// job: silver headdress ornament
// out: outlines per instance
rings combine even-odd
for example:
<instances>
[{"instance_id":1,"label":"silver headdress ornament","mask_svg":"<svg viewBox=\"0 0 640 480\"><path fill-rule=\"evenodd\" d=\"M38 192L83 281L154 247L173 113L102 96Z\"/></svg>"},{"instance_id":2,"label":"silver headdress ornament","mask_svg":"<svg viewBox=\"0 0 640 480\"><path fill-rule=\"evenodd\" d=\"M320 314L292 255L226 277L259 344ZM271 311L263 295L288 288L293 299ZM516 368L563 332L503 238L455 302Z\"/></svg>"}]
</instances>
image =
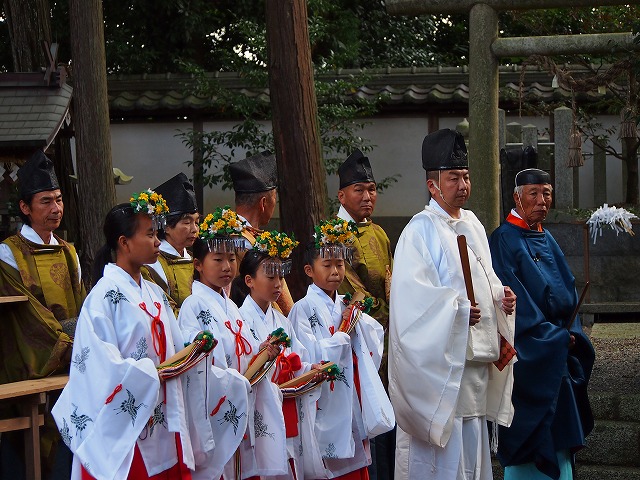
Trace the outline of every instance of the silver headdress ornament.
<instances>
[{"instance_id":1,"label":"silver headdress ornament","mask_svg":"<svg viewBox=\"0 0 640 480\"><path fill-rule=\"evenodd\" d=\"M264 271L267 276L285 276L291 273L292 265L292 260L289 258L293 250L299 243L293 236L289 237L286 233L279 232L275 231L266 231L259 234L253 247L254 252L265 254L269 256L262 263Z\"/></svg>"},{"instance_id":2,"label":"silver headdress ornament","mask_svg":"<svg viewBox=\"0 0 640 480\"><path fill-rule=\"evenodd\" d=\"M246 241L242 236L242 232L246 229L246 222L240 219L235 211L231 210L228 206L216 208L214 212L207 215L201 223L199 227L199 238L207 242L209 250L216 253L233 253L237 251L247 250Z\"/></svg>"},{"instance_id":3,"label":"silver headdress ornament","mask_svg":"<svg viewBox=\"0 0 640 480\"><path fill-rule=\"evenodd\" d=\"M142 213L150 215L152 220L152 225L155 231L156 230L164 229L166 225L166 215L169 214L169 209L166 202L162 196L151 189L146 190L138 193L134 193L129 200L130 204L134 211L134 213Z\"/></svg>"},{"instance_id":4,"label":"silver headdress ornament","mask_svg":"<svg viewBox=\"0 0 640 480\"><path fill-rule=\"evenodd\" d=\"M352 245L354 242L358 233L357 225L353 222L348 221L338 218L323 221L318 225L314 227L314 239L316 248L319 250L320 258L327 259L343 259L348 262L352 261L354 249Z\"/></svg>"}]
</instances>

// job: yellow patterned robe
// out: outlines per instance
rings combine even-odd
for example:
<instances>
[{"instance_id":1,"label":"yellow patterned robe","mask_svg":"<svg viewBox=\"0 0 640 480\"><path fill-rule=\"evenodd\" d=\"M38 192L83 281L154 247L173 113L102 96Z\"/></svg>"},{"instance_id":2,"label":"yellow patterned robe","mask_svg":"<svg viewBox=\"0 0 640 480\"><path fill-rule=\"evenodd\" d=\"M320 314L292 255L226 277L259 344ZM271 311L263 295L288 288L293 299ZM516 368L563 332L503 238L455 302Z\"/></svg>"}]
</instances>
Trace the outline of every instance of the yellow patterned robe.
<instances>
[{"instance_id":1,"label":"yellow patterned robe","mask_svg":"<svg viewBox=\"0 0 640 480\"><path fill-rule=\"evenodd\" d=\"M385 331L385 341L383 358L380 369L380 373L383 383L387 388L387 360L389 311L388 294L386 286L387 271L391 272L393 261L390 243L388 236L380 226L369 221L365 223L357 223L359 234L354 244L353 259L351 265L347 264L345 277L338 291L340 294L351 293L358 291L362 292L367 296L372 297L374 302L369 314L377 320L383 327Z\"/></svg>"},{"instance_id":2,"label":"yellow patterned robe","mask_svg":"<svg viewBox=\"0 0 640 480\"><path fill-rule=\"evenodd\" d=\"M166 282L151 266L145 265L141 271L143 278L156 284L161 287L168 299L176 317L183 302L191 293L194 268L192 259L177 256L161 250L158 260L163 270L167 280Z\"/></svg>"}]
</instances>

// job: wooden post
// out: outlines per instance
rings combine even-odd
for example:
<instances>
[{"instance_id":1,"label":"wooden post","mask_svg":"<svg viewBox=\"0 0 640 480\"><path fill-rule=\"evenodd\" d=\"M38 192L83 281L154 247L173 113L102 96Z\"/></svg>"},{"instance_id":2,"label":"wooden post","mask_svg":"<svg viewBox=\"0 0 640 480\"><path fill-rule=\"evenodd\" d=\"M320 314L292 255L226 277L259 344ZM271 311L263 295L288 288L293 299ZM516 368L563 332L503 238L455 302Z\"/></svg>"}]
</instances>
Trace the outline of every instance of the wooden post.
<instances>
[{"instance_id":1,"label":"wooden post","mask_svg":"<svg viewBox=\"0 0 640 480\"><path fill-rule=\"evenodd\" d=\"M266 0L266 13L268 60L273 129L278 169L281 224L282 231L293 232L304 248L294 250L293 260L296 267L288 278L288 284L294 300L303 296L308 282L302 267L302 251L311 238L313 227L325 216L327 203L326 174L322 160L317 115L317 108L308 31L306 0Z\"/></svg>"},{"instance_id":2,"label":"wooden post","mask_svg":"<svg viewBox=\"0 0 640 480\"><path fill-rule=\"evenodd\" d=\"M101 0L70 0L69 7L74 86L74 121L76 133L76 152L78 179L78 193L80 205L80 223L82 234L82 271L90 272L95 254L105 241L103 237L103 225L106 214L115 204L116 198L112 167L110 125L107 89L104 30L104 25Z\"/></svg>"},{"instance_id":3,"label":"wooden post","mask_svg":"<svg viewBox=\"0 0 640 480\"><path fill-rule=\"evenodd\" d=\"M469 78L469 114L470 118L469 147L469 162L472 181L475 186L469 204L489 233L500 225L500 192L498 130L499 71L497 59L491 54L491 45L498 35L498 16L495 10L483 4L473 5L470 14L470 25Z\"/></svg>"}]
</instances>

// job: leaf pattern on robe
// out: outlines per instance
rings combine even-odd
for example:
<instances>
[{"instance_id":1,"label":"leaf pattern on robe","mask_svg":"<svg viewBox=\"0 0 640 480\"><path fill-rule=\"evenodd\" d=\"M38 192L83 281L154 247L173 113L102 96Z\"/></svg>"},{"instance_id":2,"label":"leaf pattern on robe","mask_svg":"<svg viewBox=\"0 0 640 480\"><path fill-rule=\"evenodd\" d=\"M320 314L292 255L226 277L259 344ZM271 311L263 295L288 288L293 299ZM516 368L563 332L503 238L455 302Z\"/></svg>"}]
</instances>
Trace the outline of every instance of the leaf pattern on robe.
<instances>
[{"instance_id":1,"label":"leaf pattern on robe","mask_svg":"<svg viewBox=\"0 0 640 480\"><path fill-rule=\"evenodd\" d=\"M344 383L349 389L350 387L350 386L344 373L347 368L348 367L341 367L339 373L335 375L335 381L338 381Z\"/></svg>"},{"instance_id":2,"label":"leaf pattern on robe","mask_svg":"<svg viewBox=\"0 0 640 480\"><path fill-rule=\"evenodd\" d=\"M69 426L67 423L66 419L63 418L63 426L59 431L61 437L63 441L67 447L70 447L71 441L73 437L70 434Z\"/></svg>"},{"instance_id":3,"label":"leaf pattern on robe","mask_svg":"<svg viewBox=\"0 0 640 480\"><path fill-rule=\"evenodd\" d=\"M316 312L314 311L313 315L310 317L308 319L309 322L313 332L315 333L316 331L316 326L320 324L320 322Z\"/></svg>"},{"instance_id":4,"label":"leaf pattern on robe","mask_svg":"<svg viewBox=\"0 0 640 480\"><path fill-rule=\"evenodd\" d=\"M250 328L250 331L252 335L256 341L260 341L260 340L257 335L254 329L252 328Z\"/></svg>"},{"instance_id":5,"label":"leaf pattern on robe","mask_svg":"<svg viewBox=\"0 0 640 480\"><path fill-rule=\"evenodd\" d=\"M131 416L132 422L132 426L134 426L138 411L142 407L146 407L148 406L142 403L136 406L135 403L135 398L127 388L126 390L128 395L127 399L121 402L120 406L114 410L120 410L115 414L126 413Z\"/></svg>"},{"instance_id":6,"label":"leaf pattern on robe","mask_svg":"<svg viewBox=\"0 0 640 480\"><path fill-rule=\"evenodd\" d=\"M170 307L170 303L168 298L166 294L163 293L163 302L166 308L169 309Z\"/></svg>"},{"instance_id":7,"label":"leaf pattern on robe","mask_svg":"<svg viewBox=\"0 0 640 480\"><path fill-rule=\"evenodd\" d=\"M245 414L244 412L238 415L237 408L230 400L226 400L229 405L229 409L224 413L223 418L219 419L219 423L222 425L224 423L231 423L233 427L234 434L237 434L237 430L239 426L239 421Z\"/></svg>"},{"instance_id":8,"label":"leaf pattern on robe","mask_svg":"<svg viewBox=\"0 0 640 480\"><path fill-rule=\"evenodd\" d=\"M215 320L210 311L211 310L201 310L196 317L196 319L206 326L210 324L212 320Z\"/></svg>"},{"instance_id":9,"label":"leaf pattern on robe","mask_svg":"<svg viewBox=\"0 0 640 480\"><path fill-rule=\"evenodd\" d=\"M118 289L114 290L112 289L108 291L107 291L104 298L110 300L112 304L116 305L120 303L120 301L124 301L129 302L129 301L124 294L119 291Z\"/></svg>"},{"instance_id":10,"label":"leaf pattern on robe","mask_svg":"<svg viewBox=\"0 0 640 480\"><path fill-rule=\"evenodd\" d=\"M298 446L298 456L301 457L303 456L304 451L302 443L301 442Z\"/></svg>"},{"instance_id":11,"label":"leaf pattern on robe","mask_svg":"<svg viewBox=\"0 0 640 480\"><path fill-rule=\"evenodd\" d=\"M226 354L225 357L227 366L229 369L232 365L232 363L231 356L228 354Z\"/></svg>"},{"instance_id":12,"label":"leaf pattern on robe","mask_svg":"<svg viewBox=\"0 0 640 480\"><path fill-rule=\"evenodd\" d=\"M130 358L133 358L135 360L139 360L143 358L147 358L148 357L147 353L148 345L145 337L141 337L136 344L136 349L132 354L131 352Z\"/></svg>"},{"instance_id":13,"label":"leaf pattern on robe","mask_svg":"<svg viewBox=\"0 0 640 480\"><path fill-rule=\"evenodd\" d=\"M329 443L327 446L323 455L323 458L337 458L335 445L333 443Z\"/></svg>"},{"instance_id":14,"label":"leaf pattern on robe","mask_svg":"<svg viewBox=\"0 0 640 480\"><path fill-rule=\"evenodd\" d=\"M81 436L82 431L86 428L88 423L94 421L88 416L83 414L77 415L78 406L72 403L74 408L73 412L70 416L70 420L72 424L76 427L76 435Z\"/></svg>"},{"instance_id":15,"label":"leaf pattern on robe","mask_svg":"<svg viewBox=\"0 0 640 480\"><path fill-rule=\"evenodd\" d=\"M297 400L298 402L298 414L300 423L303 423L305 416L305 415L302 402L302 398L299 397Z\"/></svg>"},{"instance_id":16,"label":"leaf pattern on robe","mask_svg":"<svg viewBox=\"0 0 640 480\"><path fill-rule=\"evenodd\" d=\"M256 409L254 412L254 419L255 433L256 437L261 437L268 436L273 439L275 438L275 434L268 431L268 425L264 422L264 418L261 412Z\"/></svg>"},{"instance_id":17,"label":"leaf pattern on robe","mask_svg":"<svg viewBox=\"0 0 640 480\"><path fill-rule=\"evenodd\" d=\"M80 353L75 355L71 362L75 365L80 373L85 373L86 369L86 365L85 362L88 358L90 351L90 347L83 347Z\"/></svg>"},{"instance_id":18,"label":"leaf pattern on robe","mask_svg":"<svg viewBox=\"0 0 640 480\"><path fill-rule=\"evenodd\" d=\"M163 403L162 402L156 406L152 415L149 421L150 425L150 431L149 435L152 436L156 425L160 425L167 428L166 419L164 412L162 410Z\"/></svg>"}]
</instances>

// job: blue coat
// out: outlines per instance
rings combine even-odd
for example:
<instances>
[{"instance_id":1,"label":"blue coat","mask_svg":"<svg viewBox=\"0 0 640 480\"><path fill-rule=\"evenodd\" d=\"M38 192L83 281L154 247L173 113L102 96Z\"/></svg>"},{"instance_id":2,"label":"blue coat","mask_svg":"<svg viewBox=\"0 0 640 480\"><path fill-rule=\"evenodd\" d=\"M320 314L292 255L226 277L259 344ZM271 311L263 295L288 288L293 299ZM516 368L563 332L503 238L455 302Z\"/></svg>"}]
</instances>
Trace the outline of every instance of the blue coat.
<instances>
[{"instance_id":1,"label":"blue coat","mask_svg":"<svg viewBox=\"0 0 640 480\"><path fill-rule=\"evenodd\" d=\"M550 233L530 230L505 222L489 237L494 270L505 286L510 286L517 296L515 343L518 359L514 367L514 385L512 399L515 410L513 422L509 428L499 427L498 459L505 466L534 462L541 472L554 479L559 477L556 451L567 449L574 452L584 446L586 435L593 429L593 419L587 395L587 386L595 358L593 346L582 330L579 316L569 329L576 340L575 346L569 351L570 335L565 326L578 302L574 277L557 243Z\"/></svg>"}]
</instances>

